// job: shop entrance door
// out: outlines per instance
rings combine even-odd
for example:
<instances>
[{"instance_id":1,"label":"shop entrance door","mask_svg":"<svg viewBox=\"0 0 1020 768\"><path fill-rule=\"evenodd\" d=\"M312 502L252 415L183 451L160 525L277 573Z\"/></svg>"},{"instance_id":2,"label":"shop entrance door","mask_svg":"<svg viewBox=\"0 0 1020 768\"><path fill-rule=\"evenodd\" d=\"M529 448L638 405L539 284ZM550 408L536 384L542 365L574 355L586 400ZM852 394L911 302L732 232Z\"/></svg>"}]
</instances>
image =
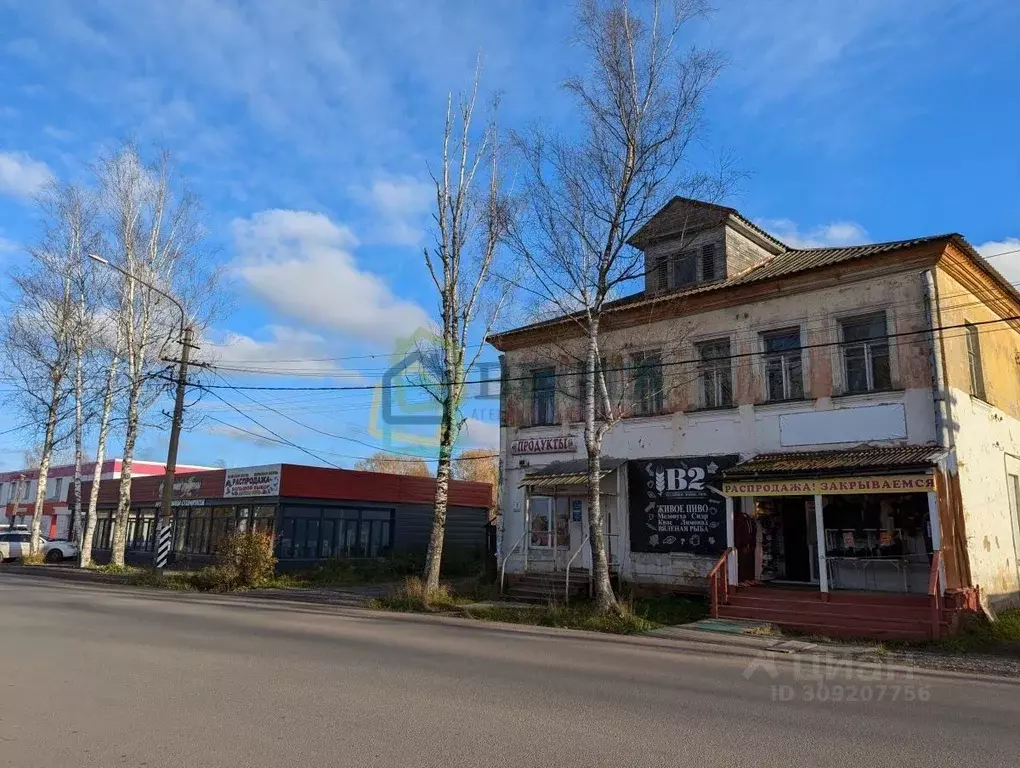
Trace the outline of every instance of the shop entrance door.
<instances>
[{"instance_id":1,"label":"shop entrance door","mask_svg":"<svg viewBox=\"0 0 1020 768\"><path fill-rule=\"evenodd\" d=\"M757 568L758 525L755 519L741 511L741 498L734 505L733 515L734 535L734 545L737 551L737 576L738 584L758 579Z\"/></svg>"},{"instance_id":2,"label":"shop entrance door","mask_svg":"<svg viewBox=\"0 0 1020 768\"><path fill-rule=\"evenodd\" d=\"M778 504L782 525L785 567L785 580L790 581L807 583L812 581L810 534L805 502L803 498L780 499Z\"/></svg>"}]
</instances>

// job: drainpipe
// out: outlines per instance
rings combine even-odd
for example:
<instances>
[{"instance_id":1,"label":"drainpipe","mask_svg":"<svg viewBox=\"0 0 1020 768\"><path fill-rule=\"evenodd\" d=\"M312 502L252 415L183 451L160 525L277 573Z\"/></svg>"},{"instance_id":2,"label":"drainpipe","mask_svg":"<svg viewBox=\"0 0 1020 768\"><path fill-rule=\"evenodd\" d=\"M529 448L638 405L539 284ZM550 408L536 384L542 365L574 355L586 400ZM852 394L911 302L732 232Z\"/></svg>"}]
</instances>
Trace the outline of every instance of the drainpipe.
<instances>
[{"instance_id":1,"label":"drainpipe","mask_svg":"<svg viewBox=\"0 0 1020 768\"><path fill-rule=\"evenodd\" d=\"M935 411L936 439L940 448L948 451L947 469L951 475L956 473L955 437L952 427L952 409L943 358L942 335L938 329L941 322L941 314L938 294L933 271L929 269L922 272L925 319L928 325L932 376L932 387ZM933 545L942 548L942 529L935 493L930 493L929 498L929 511ZM940 577L942 591L946 589L945 558L943 554L940 566ZM965 583L970 583L969 562L963 567ZM947 488L947 501L949 497Z\"/></svg>"},{"instance_id":2,"label":"drainpipe","mask_svg":"<svg viewBox=\"0 0 1020 768\"><path fill-rule=\"evenodd\" d=\"M951 424L952 415L943 361L941 332L937 330L940 313L938 305L938 298L933 271L929 269L922 272L925 318L928 326L932 372L932 387L935 411L936 436L939 447L949 450L956 446ZM955 465L955 456L951 456L951 460Z\"/></svg>"}]
</instances>

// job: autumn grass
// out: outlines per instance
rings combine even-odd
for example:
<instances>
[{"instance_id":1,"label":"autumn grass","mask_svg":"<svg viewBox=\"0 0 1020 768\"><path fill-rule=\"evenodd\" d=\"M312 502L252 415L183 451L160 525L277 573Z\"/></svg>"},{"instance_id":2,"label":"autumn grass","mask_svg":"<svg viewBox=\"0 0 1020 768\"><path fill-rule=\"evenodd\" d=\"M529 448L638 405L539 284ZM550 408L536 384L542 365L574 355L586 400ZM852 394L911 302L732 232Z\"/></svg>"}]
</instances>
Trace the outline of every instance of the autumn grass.
<instances>
[{"instance_id":1,"label":"autumn grass","mask_svg":"<svg viewBox=\"0 0 1020 768\"><path fill-rule=\"evenodd\" d=\"M40 551L34 554L27 554L22 556L19 561L23 565L35 566L40 565L45 565L46 563L44 554Z\"/></svg>"},{"instance_id":2,"label":"autumn grass","mask_svg":"<svg viewBox=\"0 0 1020 768\"><path fill-rule=\"evenodd\" d=\"M597 612L592 603L586 601L572 605L553 604L528 606L494 603L478 603L466 594L452 592L447 585L429 593L420 579L411 578L389 595L372 601L372 607L385 610L428 613L445 612L476 620L571 629L627 635L646 632L659 627L696 621L705 615L704 601L696 598L669 596L620 602L619 611L606 613ZM468 585L468 593L476 593L477 586Z\"/></svg>"},{"instance_id":3,"label":"autumn grass","mask_svg":"<svg viewBox=\"0 0 1020 768\"><path fill-rule=\"evenodd\" d=\"M1020 656L1020 607L1002 611L997 616L997 620L993 622L982 616L967 616L959 631L955 635L941 639L928 646L955 652L965 653L970 652L984 652Z\"/></svg>"},{"instance_id":4,"label":"autumn grass","mask_svg":"<svg viewBox=\"0 0 1020 768\"><path fill-rule=\"evenodd\" d=\"M412 612L433 613L453 610L464 604L465 600L457 597L452 593L448 585L442 585L436 589L429 590L421 577L408 577L402 585L394 590L388 595L376 599L371 602L371 606L380 609L405 612Z\"/></svg>"}]
</instances>

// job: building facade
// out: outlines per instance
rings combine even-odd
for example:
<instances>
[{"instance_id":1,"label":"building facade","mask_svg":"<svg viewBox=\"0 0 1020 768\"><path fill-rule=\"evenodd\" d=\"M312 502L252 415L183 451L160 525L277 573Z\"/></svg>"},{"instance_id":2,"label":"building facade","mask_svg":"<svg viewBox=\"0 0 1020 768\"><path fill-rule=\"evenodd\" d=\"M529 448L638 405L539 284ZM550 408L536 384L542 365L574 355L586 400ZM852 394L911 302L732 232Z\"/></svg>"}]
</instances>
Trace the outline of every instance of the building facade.
<instances>
[{"instance_id":1,"label":"building facade","mask_svg":"<svg viewBox=\"0 0 1020 768\"><path fill-rule=\"evenodd\" d=\"M30 524L34 510L39 473L37 468L27 469L0 472L0 526ZM55 539L68 537L70 531L71 511L69 501L74 480L75 468L73 464L51 466L48 472L41 530L44 536ZM165 474L165 467L162 463L134 460L132 464L132 476L139 477ZM100 474L103 480L120 478L124 461L118 458L104 460ZM83 465L81 478L93 478L95 469L95 462L88 462ZM180 466L178 471L191 471L207 469L199 466Z\"/></svg>"},{"instance_id":2,"label":"building facade","mask_svg":"<svg viewBox=\"0 0 1020 768\"><path fill-rule=\"evenodd\" d=\"M1020 296L960 235L951 234L860 246L804 250L789 248L732 209L676 198L631 240L646 257L645 290L607 305L599 341L614 426L604 440L601 492L612 567L622 580L637 585L701 589L724 553L730 584L797 583L828 594L839 590L927 594L934 562L941 590L981 594L991 606L1015 601L1020 593L1020 514ZM580 420L583 344L577 322L557 318L492 336L489 341L503 353L502 488L502 548L508 573L588 567L584 430Z\"/></svg>"},{"instance_id":3,"label":"building facade","mask_svg":"<svg viewBox=\"0 0 1020 768\"><path fill-rule=\"evenodd\" d=\"M275 532L281 569L294 569L333 558L385 558L401 553L423 553L427 547L431 528L435 479L429 478L284 464L178 473L174 481L173 563L204 562L215 554L219 541L232 530L259 529ZM445 547L448 556L481 561L485 553L491 486L485 483L451 481ZM132 480L131 504L126 533L128 558L134 562L151 562L163 489L161 477L149 477ZM119 492L119 479L101 481L94 546L100 558L110 548ZM86 483L82 495L90 493Z\"/></svg>"}]
</instances>

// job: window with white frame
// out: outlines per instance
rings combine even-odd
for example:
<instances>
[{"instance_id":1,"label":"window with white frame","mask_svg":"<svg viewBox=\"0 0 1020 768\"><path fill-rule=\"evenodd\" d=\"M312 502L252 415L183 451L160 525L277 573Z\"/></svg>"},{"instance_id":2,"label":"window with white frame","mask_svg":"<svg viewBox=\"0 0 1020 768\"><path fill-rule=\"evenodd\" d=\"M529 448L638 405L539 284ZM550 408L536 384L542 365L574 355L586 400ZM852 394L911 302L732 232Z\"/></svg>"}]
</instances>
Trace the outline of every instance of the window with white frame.
<instances>
[{"instance_id":1,"label":"window with white frame","mask_svg":"<svg viewBox=\"0 0 1020 768\"><path fill-rule=\"evenodd\" d=\"M732 392L732 375L730 345L729 339L717 339L696 344L696 348L699 361L698 381L702 408L716 408L731 407L733 403Z\"/></svg>"},{"instance_id":2,"label":"window with white frame","mask_svg":"<svg viewBox=\"0 0 1020 768\"><path fill-rule=\"evenodd\" d=\"M57 500L61 500L61 496L63 489L64 478L56 478L54 482L54 489L53 498Z\"/></svg>"},{"instance_id":3,"label":"window with white frame","mask_svg":"<svg viewBox=\"0 0 1020 768\"><path fill-rule=\"evenodd\" d=\"M846 319L840 322L842 337L841 351L843 360L844 388L846 393L863 393L883 390L891 388L890 358L887 322L885 311Z\"/></svg>"},{"instance_id":4,"label":"window with white frame","mask_svg":"<svg viewBox=\"0 0 1020 768\"><path fill-rule=\"evenodd\" d=\"M762 334L765 381L765 399L769 402L773 402L803 398L804 394L800 332L799 327Z\"/></svg>"},{"instance_id":5,"label":"window with white frame","mask_svg":"<svg viewBox=\"0 0 1020 768\"><path fill-rule=\"evenodd\" d=\"M661 355L657 352L643 352L633 355L632 360L633 390L633 407L635 415L654 415L662 412L664 408L663 375Z\"/></svg>"}]
</instances>

